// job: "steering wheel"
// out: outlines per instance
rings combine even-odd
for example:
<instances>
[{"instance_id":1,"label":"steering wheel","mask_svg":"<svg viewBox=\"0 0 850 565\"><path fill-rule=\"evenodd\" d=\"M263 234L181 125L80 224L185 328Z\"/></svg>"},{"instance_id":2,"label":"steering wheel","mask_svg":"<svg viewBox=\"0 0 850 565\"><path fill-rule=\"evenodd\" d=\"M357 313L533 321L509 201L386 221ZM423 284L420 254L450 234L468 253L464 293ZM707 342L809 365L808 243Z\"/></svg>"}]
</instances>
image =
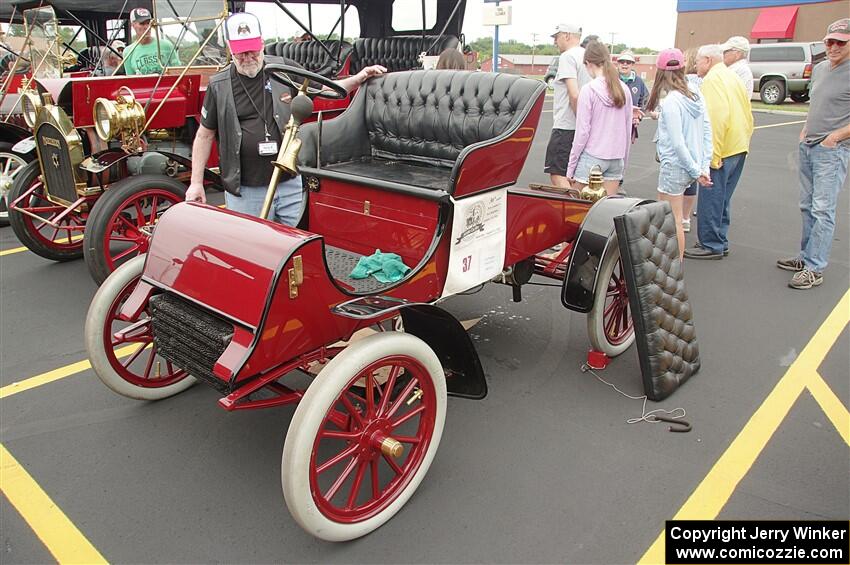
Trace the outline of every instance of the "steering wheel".
<instances>
[{"instance_id":1,"label":"steering wheel","mask_svg":"<svg viewBox=\"0 0 850 565\"><path fill-rule=\"evenodd\" d=\"M300 91L302 85L292 79L291 75L317 83L331 90L316 88L308 85L306 93L311 99L316 97L334 100L344 99L348 96L348 92L344 88L333 81L325 77L302 68L283 64L271 63L266 63L265 68L272 80Z\"/></svg>"}]
</instances>

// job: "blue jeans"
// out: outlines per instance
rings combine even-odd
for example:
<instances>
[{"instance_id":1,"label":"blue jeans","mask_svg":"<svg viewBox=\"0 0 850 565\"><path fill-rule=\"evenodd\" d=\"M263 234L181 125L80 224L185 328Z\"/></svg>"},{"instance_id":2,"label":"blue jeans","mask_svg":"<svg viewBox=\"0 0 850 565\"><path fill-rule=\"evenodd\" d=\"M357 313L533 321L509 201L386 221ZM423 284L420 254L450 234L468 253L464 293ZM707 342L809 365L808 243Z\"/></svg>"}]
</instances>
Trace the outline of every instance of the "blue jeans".
<instances>
[{"instance_id":1,"label":"blue jeans","mask_svg":"<svg viewBox=\"0 0 850 565\"><path fill-rule=\"evenodd\" d=\"M800 258L807 269L818 272L823 271L827 265L833 237L838 196L847 176L850 153L850 146L828 148L819 144L812 146L800 142L799 151L800 207L802 215L802 234Z\"/></svg>"},{"instance_id":2,"label":"blue jeans","mask_svg":"<svg viewBox=\"0 0 850 565\"><path fill-rule=\"evenodd\" d=\"M300 176L278 183L276 194L271 206L268 219L286 225L294 226L298 223L301 213L302 189L302 181ZM240 186L241 196L225 193L225 200L227 209L255 216L259 216L269 186L250 187L246 186Z\"/></svg>"},{"instance_id":3,"label":"blue jeans","mask_svg":"<svg viewBox=\"0 0 850 565\"><path fill-rule=\"evenodd\" d=\"M698 228L697 232L700 245L716 254L720 254L728 249L728 232L731 221L730 209L731 199L743 170L746 157L746 152L724 158L722 165L719 169L710 169L710 175L713 185L709 187L699 187L697 208Z\"/></svg>"}]
</instances>

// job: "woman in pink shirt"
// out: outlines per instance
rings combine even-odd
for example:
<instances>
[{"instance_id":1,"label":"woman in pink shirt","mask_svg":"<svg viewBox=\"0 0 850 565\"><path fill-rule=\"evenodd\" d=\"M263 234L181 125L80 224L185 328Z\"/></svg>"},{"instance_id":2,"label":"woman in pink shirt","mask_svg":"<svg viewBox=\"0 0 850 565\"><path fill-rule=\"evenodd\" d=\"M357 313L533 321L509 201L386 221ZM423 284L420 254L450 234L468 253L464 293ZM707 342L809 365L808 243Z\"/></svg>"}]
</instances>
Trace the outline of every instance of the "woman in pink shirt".
<instances>
[{"instance_id":1,"label":"woman in pink shirt","mask_svg":"<svg viewBox=\"0 0 850 565\"><path fill-rule=\"evenodd\" d=\"M590 169L595 165L599 165L603 172L604 186L609 195L615 195L622 177L631 139L632 121L632 106L630 93L619 77L619 73L612 63L609 51L601 42L593 41L587 45L584 55L584 63L593 80L580 90L577 107L577 124L567 172L573 187L579 189L588 184Z\"/></svg>"}]
</instances>

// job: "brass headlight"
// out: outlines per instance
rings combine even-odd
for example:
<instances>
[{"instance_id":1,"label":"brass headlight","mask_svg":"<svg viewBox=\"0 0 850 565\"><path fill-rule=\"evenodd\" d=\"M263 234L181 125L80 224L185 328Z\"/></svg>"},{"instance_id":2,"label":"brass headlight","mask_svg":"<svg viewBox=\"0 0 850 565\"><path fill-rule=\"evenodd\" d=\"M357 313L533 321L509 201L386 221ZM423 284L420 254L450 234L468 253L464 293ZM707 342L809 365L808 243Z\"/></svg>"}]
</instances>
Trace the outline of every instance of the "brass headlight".
<instances>
[{"instance_id":1,"label":"brass headlight","mask_svg":"<svg viewBox=\"0 0 850 565\"><path fill-rule=\"evenodd\" d=\"M42 106L41 100L37 93L33 92L26 92L21 95L21 103L24 119L28 127L34 128L36 123L38 112Z\"/></svg>"},{"instance_id":2,"label":"brass headlight","mask_svg":"<svg viewBox=\"0 0 850 565\"><path fill-rule=\"evenodd\" d=\"M130 88L122 87L115 101L104 98L98 98L94 104L93 116L96 133L102 141L109 141L120 136L138 134L144 126L145 120L144 108L136 101Z\"/></svg>"}]
</instances>

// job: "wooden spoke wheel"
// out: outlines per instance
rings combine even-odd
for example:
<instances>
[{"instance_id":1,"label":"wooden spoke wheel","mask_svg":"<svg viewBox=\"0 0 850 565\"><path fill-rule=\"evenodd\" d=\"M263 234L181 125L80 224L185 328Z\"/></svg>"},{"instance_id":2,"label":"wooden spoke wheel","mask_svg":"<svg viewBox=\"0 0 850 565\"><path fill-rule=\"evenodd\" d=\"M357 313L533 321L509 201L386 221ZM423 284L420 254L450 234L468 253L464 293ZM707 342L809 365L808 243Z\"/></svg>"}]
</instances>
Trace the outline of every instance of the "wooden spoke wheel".
<instances>
[{"instance_id":1,"label":"wooden spoke wheel","mask_svg":"<svg viewBox=\"0 0 850 565\"><path fill-rule=\"evenodd\" d=\"M89 308L85 329L85 341L91 364L101 381L118 394L141 400L156 400L168 397L183 391L194 383L195 379L157 354L150 325L150 316L147 307L137 321L125 322L118 318L121 307L138 283L144 266L144 256L137 256L123 265L108 277L95 295Z\"/></svg>"},{"instance_id":2,"label":"wooden spoke wheel","mask_svg":"<svg viewBox=\"0 0 850 565\"><path fill-rule=\"evenodd\" d=\"M422 340L408 334L389 332L370 336L354 343L334 358L308 388L295 413L288 431L282 459L282 484L286 503L296 521L309 533L328 541L344 541L366 535L390 519L410 498L424 477L435 455L443 430L446 406L446 386L442 368L435 354Z\"/></svg>"},{"instance_id":3,"label":"wooden spoke wheel","mask_svg":"<svg viewBox=\"0 0 850 565\"><path fill-rule=\"evenodd\" d=\"M20 202L18 206L37 217L15 210L9 209L9 220L15 234L28 249L45 258L56 261L66 261L80 258L83 253L83 234L86 218L79 210L75 210L58 219L60 215L67 211L66 206L54 203L47 199L47 193L40 176L39 161L34 161L25 165L17 171L7 196L9 206L32 188L29 197Z\"/></svg>"},{"instance_id":4,"label":"wooden spoke wheel","mask_svg":"<svg viewBox=\"0 0 850 565\"><path fill-rule=\"evenodd\" d=\"M616 237L608 243L608 248L600 266L593 306L587 317L588 335L592 346L595 350L603 352L611 358L624 352L634 342L634 328L622 263Z\"/></svg>"},{"instance_id":5,"label":"wooden spoke wheel","mask_svg":"<svg viewBox=\"0 0 850 565\"><path fill-rule=\"evenodd\" d=\"M85 259L91 275L98 284L102 283L117 267L137 255L146 253L154 226L162 214L173 205L184 200L186 188L181 182L164 175L140 175L121 180L111 185L98 200L86 225L85 238Z\"/></svg>"}]
</instances>

